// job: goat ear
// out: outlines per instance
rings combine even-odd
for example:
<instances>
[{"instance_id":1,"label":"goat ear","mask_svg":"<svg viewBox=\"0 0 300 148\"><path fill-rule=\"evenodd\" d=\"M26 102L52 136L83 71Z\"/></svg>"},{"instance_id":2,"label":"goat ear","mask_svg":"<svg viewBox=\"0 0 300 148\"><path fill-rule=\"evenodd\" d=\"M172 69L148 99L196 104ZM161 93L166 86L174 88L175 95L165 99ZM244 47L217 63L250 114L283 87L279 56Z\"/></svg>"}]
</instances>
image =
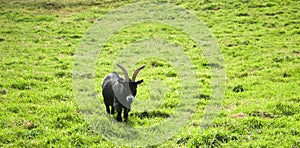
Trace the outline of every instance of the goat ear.
<instances>
[{"instance_id":1,"label":"goat ear","mask_svg":"<svg viewBox=\"0 0 300 148\"><path fill-rule=\"evenodd\" d=\"M137 85L142 83L144 81L142 80L138 80L140 81L136 81L135 84L137 84Z\"/></svg>"}]
</instances>

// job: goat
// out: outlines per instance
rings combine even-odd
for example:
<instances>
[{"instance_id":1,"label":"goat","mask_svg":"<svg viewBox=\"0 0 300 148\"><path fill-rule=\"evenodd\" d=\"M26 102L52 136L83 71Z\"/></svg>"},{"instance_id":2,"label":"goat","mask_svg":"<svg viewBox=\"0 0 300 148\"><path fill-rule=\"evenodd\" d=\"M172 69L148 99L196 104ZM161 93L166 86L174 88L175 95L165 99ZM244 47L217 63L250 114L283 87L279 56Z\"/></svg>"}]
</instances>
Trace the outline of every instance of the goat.
<instances>
[{"instance_id":1,"label":"goat","mask_svg":"<svg viewBox=\"0 0 300 148\"><path fill-rule=\"evenodd\" d=\"M117 116L116 120L120 122L122 122L122 118L121 116L122 110L124 107L124 121L127 122L128 120L128 112L130 111L132 102L133 102L137 92L137 85L142 83L143 81L144 80L135 81L136 78L138 74L145 66L142 66L135 70L133 74L132 79L130 79L127 71L122 65L118 64L116 64L122 71L125 77L125 79L121 78L118 73L114 72L111 73L106 76L102 84L102 93L104 100L104 101L106 108L106 112L109 114L114 114L116 108L117 112ZM111 109L110 111L110 107L111 105Z\"/></svg>"}]
</instances>

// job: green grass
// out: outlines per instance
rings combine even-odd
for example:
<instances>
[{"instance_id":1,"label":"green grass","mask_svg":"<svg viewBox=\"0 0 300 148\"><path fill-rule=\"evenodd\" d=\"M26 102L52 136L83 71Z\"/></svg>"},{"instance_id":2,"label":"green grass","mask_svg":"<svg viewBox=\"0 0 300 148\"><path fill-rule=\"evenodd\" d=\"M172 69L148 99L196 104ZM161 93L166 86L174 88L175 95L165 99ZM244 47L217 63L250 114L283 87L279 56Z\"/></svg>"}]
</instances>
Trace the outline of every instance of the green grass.
<instances>
[{"instance_id":1,"label":"green grass","mask_svg":"<svg viewBox=\"0 0 300 148\"><path fill-rule=\"evenodd\" d=\"M204 114L204 107L210 102L211 92L211 81L210 66L198 47L193 47L194 43L188 36L169 26L158 24L146 23L128 27L118 33L107 42L97 62L96 75L97 84L101 83L104 76L114 70L115 58L120 54L119 50L142 38L161 38L180 47L189 57L199 78L197 82L201 85L198 98L198 107L190 123L178 134L159 146L166 147L300 147L300 22L300 2L291 0L283 1L191 1L179 1L169 1L189 10L196 15L208 26L215 37L225 60L226 68L226 88L225 97L221 104L221 109L210 126L205 129L199 128ZM99 1L74 0L70 1L8 1L0 0L0 72L0 147L77 147L108 147L119 146L109 141L91 129L80 113L76 103L72 85L75 53L90 26L106 13L118 7L135 2L131 1L124 2L111 0ZM138 89L138 98L145 99L158 96L150 96L151 82L163 84L168 88L165 92L166 100L147 114L140 110L135 110L135 103L130 113L128 126L137 127L148 127L159 123L173 114L178 104L180 89L178 72L169 62L161 57L143 59L136 65L145 64L146 67L137 78L143 78L145 82ZM101 94L101 85L97 85L97 93ZM157 77L162 81L153 81ZM98 97L102 102L102 95ZM136 67L131 67L130 72Z\"/></svg>"}]
</instances>

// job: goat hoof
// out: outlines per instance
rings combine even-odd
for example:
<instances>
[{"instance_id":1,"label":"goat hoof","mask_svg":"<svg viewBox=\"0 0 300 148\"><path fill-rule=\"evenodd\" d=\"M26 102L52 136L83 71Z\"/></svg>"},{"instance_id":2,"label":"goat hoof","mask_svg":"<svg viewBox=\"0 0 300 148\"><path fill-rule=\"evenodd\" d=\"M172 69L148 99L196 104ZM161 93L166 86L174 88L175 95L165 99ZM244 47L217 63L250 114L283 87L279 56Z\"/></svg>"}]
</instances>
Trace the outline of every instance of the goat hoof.
<instances>
[{"instance_id":1,"label":"goat hoof","mask_svg":"<svg viewBox=\"0 0 300 148\"><path fill-rule=\"evenodd\" d=\"M119 118L115 119L119 122L122 122L122 119L117 119Z\"/></svg>"}]
</instances>

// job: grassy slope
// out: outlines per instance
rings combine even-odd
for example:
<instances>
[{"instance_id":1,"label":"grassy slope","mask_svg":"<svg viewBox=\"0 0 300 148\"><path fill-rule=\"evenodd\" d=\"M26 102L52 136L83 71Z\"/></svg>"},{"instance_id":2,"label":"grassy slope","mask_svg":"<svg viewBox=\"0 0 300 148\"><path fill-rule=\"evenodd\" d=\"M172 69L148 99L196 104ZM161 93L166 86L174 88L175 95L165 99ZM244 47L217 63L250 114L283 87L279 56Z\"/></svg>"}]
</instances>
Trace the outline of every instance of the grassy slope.
<instances>
[{"instance_id":1,"label":"grassy slope","mask_svg":"<svg viewBox=\"0 0 300 148\"><path fill-rule=\"evenodd\" d=\"M194 146L198 145L215 146L275 146L300 147L300 128L299 124L300 114L300 70L299 66L300 60L300 21L300 3L296 1L268 2L251 1L235 2L218 1L212 2L176 1L175 3L194 12L202 21L208 25L216 37L226 62L227 88L221 111L208 130L202 131L198 128L203 108L199 107L192 123L186 127L185 131L166 142L163 146ZM58 146L62 145L77 146L83 145L90 146L114 146L109 141L105 141L102 137L93 133L78 112L72 90L72 71L75 51L85 33L94 21L107 11L130 2L91 2L75 0L58 2L54 1L48 2L40 0L36 2L13 2L1 1L0 12L0 32L0 63L1 72L0 87L0 131L0 146L43 146L47 145ZM209 82L209 76L205 70L204 64L200 64L198 68L199 74L201 82ZM183 36L170 42L177 43L186 48L192 57L194 51L186 44L177 42L184 41L188 42ZM113 49L125 45L121 34L114 40L123 42L117 43L111 42ZM136 117L132 117L132 124L147 123L152 121L141 121ZM143 32L144 28L129 28L127 32ZM105 73L112 69L108 68L102 73L98 71L99 82ZM193 59L196 64L204 58L196 55ZM208 101L203 98L198 101L205 105ZM153 28L159 30L164 27L159 25ZM209 95L209 90L204 90L204 96ZM237 88L243 88L243 92L236 92ZM164 62L159 59L153 62ZM145 64L154 63L149 60ZM210 88L207 83L205 88Z\"/></svg>"}]
</instances>

